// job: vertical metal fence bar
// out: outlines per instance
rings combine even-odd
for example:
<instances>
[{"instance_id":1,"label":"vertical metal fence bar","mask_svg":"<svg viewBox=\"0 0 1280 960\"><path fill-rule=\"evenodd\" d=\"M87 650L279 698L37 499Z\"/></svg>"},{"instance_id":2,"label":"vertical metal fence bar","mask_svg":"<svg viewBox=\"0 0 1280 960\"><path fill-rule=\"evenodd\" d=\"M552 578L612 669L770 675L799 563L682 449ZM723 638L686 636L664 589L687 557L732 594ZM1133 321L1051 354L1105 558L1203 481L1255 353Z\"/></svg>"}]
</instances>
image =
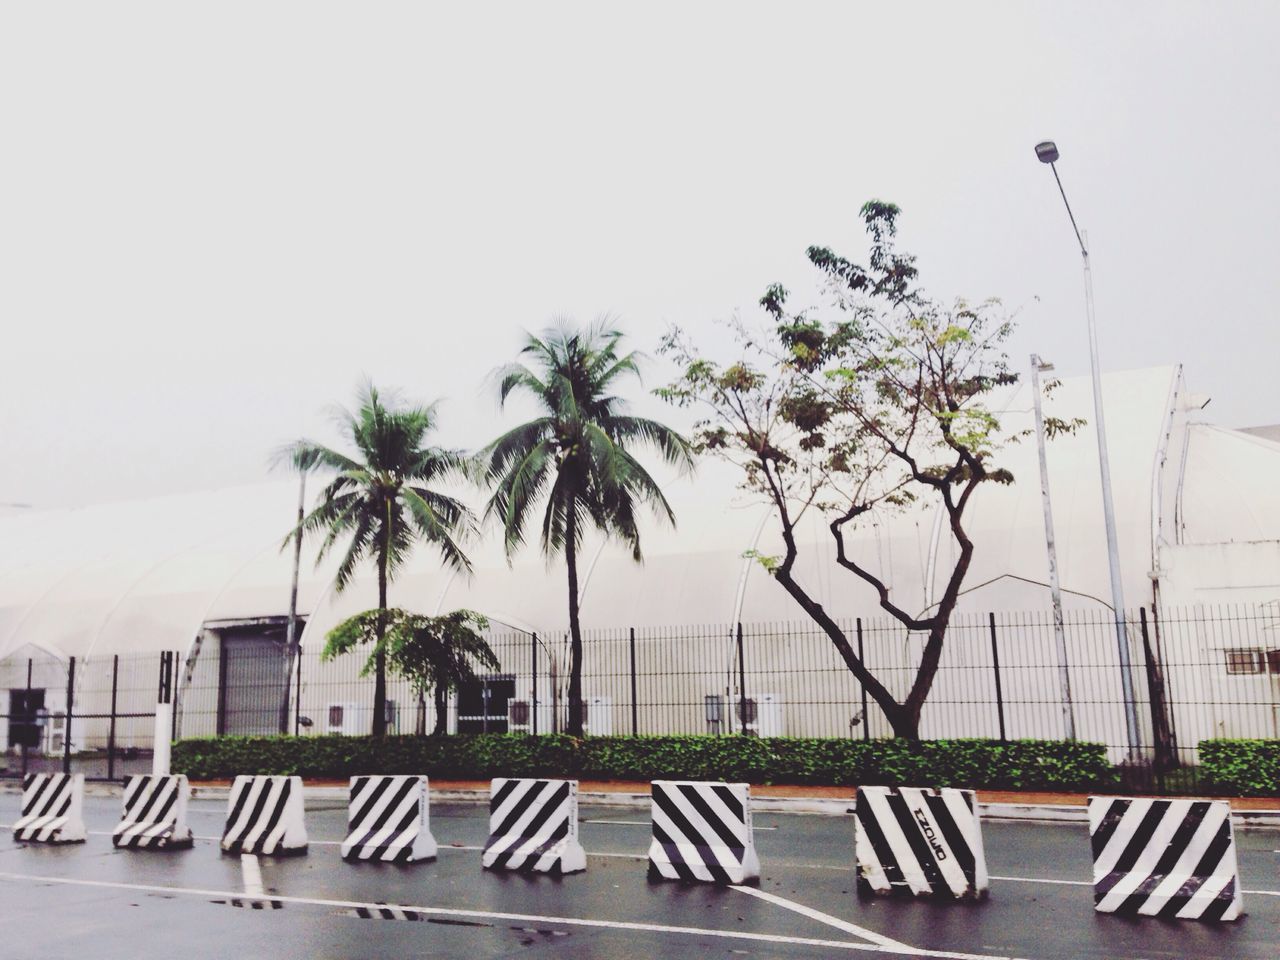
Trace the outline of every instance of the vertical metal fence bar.
<instances>
[{"instance_id":1,"label":"vertical metal fence bar","mask_svg":"<svg viewBox=\"0 0 1280 960\"><path fill-rule=\"evenodd\" d=\"M295 737L300 735L301 706L302 698L302 667L303 659L301 647L299 642L295 658L295 667L296 671L295 678L294 715L294 728L293 732Z\"/></svg>"},{"instance_id":2,"label":"vertical metal fence bar","mask_svg":"<svg viewBox=\"0 0 1280 960\"><path fill-rule=\"evenodd\" d=\"M226 736L227 724L227 684L228 660L225 641L219 637L218 682L216 716L216 731L218 736Z\"/></svg>"},{"instance_id":3,"label":"vertical metal fence bar","mask_svg":"<svg viewBox=\"0 0 1280 960\"><path fill-rule=\"evenodd\" d=\"M637 658L635 628L631 626L629 633L630 677L631 707L631 716L632 736L638 736L638 708L637 685Z\"/></svg>"},{"instance_id":4,"label":"vertical metal fence bar","mask_svg":"<svg viewBox=\"0 0 1280 960\"><path fill-rule=\"evenodd\" d=\"M861 701L863 740L870 740L870 721L868 709L868 696L865 684L860 682L861 692ZM864 668L867 668L864 651L863 624L862 618L858 617L856 621L856 633L858 657Z\"/></svg>"},{"instance_id":5,"label":"vertical metal fence bar","mask_svg":"<svg viewBox=\"0 0 1280 960\"><path fill-rule=\"evenodd\" d=\"M741 622L737 622L736 635L739 681L739 710L741 733L746 736L747 730L747 696L745 680L745 663L743 641L743 628Z\"/></svg>"},{"instance_id":6,"label":"vertical metal fence bar","mask_svg":"<svg viewBox=\"0 0 1280 960\"><path fill-rule=\"evenodd\" d=\"M117 718L117 702L119 655L113 655L110 715L108 734L108 755L107 778L110 782L115 780L115 745Z\"/></svg>"},{"instance_id":7,"label":"vertical metal fence bar","mask_svg":"<svg viewBox=\"0 0 1280 960\"><path fill-rule=\"evenodd\" d=\"M22 742L21 753L21 772L24 780L28 771L29 741L34 730L34 717L30 708L33 673L33 658L28 658L25 705L24 715L27 721L24 725L25 730Z\"/></svg>"},{"instance_id":8,"label":"vertical metal fence bar","mask_svg":"<svg viewBox=\"0 0 1280 960\"><path fill-rule=\"evenodd\" d=\"M531 706L530 729L534 736L539 735L538 718L539 709L538 696L538 655L537 651L538 641L537 632L532 632L531 637Z\"/></svg>"},{"instance_id":9,"label":"vertical metal fence bar","mask_svg":"<svg viewBox=\"0 0 1280 960\"><path fill-rule=\"evenodd\" d=\"M64 735L63 752L63 773L70 773L70 763L72 728L72 715L74 703L74 688L76 657L69 657Z\"/></svg>"},{"instance_id":10,"label":"vertical metal fence bar","mask_svg":"<svg viewBox=\"0 0 1280 960\"><path fill-rule=\"evenodd\" d=\"M1002 742L1007 741L1003 692L1000 666L995 613L991 612L989 616L989 625L993 662L997 712L999 728L999 737Z\"/></svg>"}]
</instances>

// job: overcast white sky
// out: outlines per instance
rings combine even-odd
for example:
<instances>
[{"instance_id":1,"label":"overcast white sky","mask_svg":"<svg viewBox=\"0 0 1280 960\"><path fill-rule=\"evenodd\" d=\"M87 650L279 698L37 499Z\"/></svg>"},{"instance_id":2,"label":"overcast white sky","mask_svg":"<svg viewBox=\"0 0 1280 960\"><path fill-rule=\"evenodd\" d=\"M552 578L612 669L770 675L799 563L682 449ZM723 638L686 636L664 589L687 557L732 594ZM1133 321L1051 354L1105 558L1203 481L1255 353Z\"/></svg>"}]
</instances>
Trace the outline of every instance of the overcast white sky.
<instances>
[{"instance_id":1,"label":"overcast white sky","mask_svg":"<svg viewBox=\"0 0 1280 960\"><path fill-rule=\"evenodd\" d=\"M750 309L771 280L813 290L803 249L818 242L860 258L865 248L856 210L869 197L901 205L904 246L918 253L924 281L938 295L997 296L1023 313L1013 358L1038 350L1068 375L1088 371L1078 252L1050 174L1031 149L1046 136L1060 143L1062 176L1092 246L1104 368L1184 362L1190 388L1213 395L1212 420L1234 426L1280 422L1275 370L1280 353L1279 3L1190 3L380 4L252 3L5 4L0 10L0 500L57 506L263 480L272 448L299 435L327 433L326 406L349 399L362 375L421 399L443 398L441 442L475 448L504 424L483 378L554 314L615 313L645 351L672 322L715 336L712 320Z\"/></svg>"}]
</instances>

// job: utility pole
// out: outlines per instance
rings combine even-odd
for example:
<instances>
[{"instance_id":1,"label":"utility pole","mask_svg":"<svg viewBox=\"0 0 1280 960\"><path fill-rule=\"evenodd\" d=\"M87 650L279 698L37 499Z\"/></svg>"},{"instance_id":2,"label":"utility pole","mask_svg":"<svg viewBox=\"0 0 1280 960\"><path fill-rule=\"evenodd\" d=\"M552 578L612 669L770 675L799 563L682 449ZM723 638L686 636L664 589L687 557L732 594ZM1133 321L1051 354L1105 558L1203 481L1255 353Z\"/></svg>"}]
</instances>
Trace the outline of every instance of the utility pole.
<instances>
[{"instance_id":1,"label":"utility pole","mask_svg":"<svg viewBox=\"0 0 1280 960\"><path fill-rule=\"evenodd\" d=\"M1030 357L1036 432L1050 585L1064 727L1064 735L1067 740L1076 740L1076 735L1060 586L1056 553L1055 531L1052 511L1046 449L1046 438L1043 419L1040 373L1052 371L1054 365L1044 362L1036 353Z\"/></svg>"},{"instance_id":2,"label":"utility pole","mask_svg":"<svg viewBox=\"0 0 1280 960\"><path fill-rule=\"evenodd\" d=\"M1128 640L1112 491L1101 382L1090 258L1084 237L1077 224L1056 169L1056 162L1060 155L1056 145L1050 140L1036 145L1037 158L1051 167L1079 245L1082 259L1095 417L1095 426L1098 448L1105 531L1108 555L1114 620L1128 743L1129 762L1135 766L1143 764L1140 729L1138 724L1132 665Z\"/></svg>"}]
</instances>

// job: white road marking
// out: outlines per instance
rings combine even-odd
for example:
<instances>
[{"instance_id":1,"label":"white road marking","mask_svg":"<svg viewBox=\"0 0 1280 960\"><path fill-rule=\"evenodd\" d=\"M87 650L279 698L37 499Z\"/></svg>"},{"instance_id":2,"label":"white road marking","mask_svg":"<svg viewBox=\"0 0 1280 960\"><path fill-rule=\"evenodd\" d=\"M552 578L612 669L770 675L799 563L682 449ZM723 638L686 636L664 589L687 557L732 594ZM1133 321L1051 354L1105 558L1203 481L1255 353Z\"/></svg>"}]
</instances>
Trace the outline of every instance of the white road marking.
<instances>
[{"instance_id":1,"label":"white road marking","mask_svg":"<svg viewBox=\"0 0 1280 960\"><path fill-rule=\"evenodd\" d=\"M1092 886L1092 881L991 875L988 879L1009 882L1078 886ZM852 866L780 861L767 861L766 866L852 872ZM593 857L636 860L647 860L647 855L622 852L608 852L586 851L588 856ZM469 845L440 844L439 850L478 852L485 850L483 846ZM1280 891L1241 889L1242 894L1261 896L1280 897ZM309 839L309 845L341 846L342 841L334 841ZM195 835L193 839L220 843L221 837ZM112 836L110 831L87 831L90 835ZM0 823L0 831L11 830L11 825Z\"/></svg>"},{"instance_id":2,"label":"white road marking","mask_svg":"<svg viewBox=\"0 0 1280 960\"><path fill-rule=\"evenodd\" d=\"M383 910L388 908L438 916L544 924L555 923L571 926L683 935L782 944L794 944L832 949L929 957L939 960L1017 960L1009 957L920 950L906 947L738 931L574 917L560 917L413 905L407 905L273 895L272 899L285 903L345 909ZM210 898L232 899L241 896L233 891L67 878L0 872L0 879L80 886Z\"/></svg>"},{"instance_id":3,"label":"white road marking","mask_svg":"<svg viewBox=\"0 0 1280 960\"><path fill-rule=\"evenodd\" d=\"M650 827L652 822L646 821L624 820L618 819L581 819L579 823L617 825L639 826ZM779 828L775 826L765 826L755 825L752 830L759 831L774 831Z\"/></svg>"},{"instance_id":4,"label":"white road marking","mask_svg":"<svg viewBox=\"0 0 1280 960\"><path fill-rule=\"evenodd\" d=\"M241 862L245 894L252 898L261 898L264 893L260 864L257 856L250 854L241 854Z\"/></svg>"},{"instance_id":5,"label":"white road marking","mask_svg":"<svg viewBox=\"0 0 1280 960\"><path fill-rule=\"evenodd\" d=\"M906 945L865 928L766 891L743 885L733 885L732 889L782 907L806 917L828 925L847 933L866 939L881 946L904 950L909 949Z\"/></svg>"},{"instance_id":6,"label":"white road marking","mask_svg":"<svg viewBox=\"0 0 1280 960\"><path fill-rule=\"evenodd\" d=\"M1011 882L1034 883L1054 885L1084 886L1093 887L1092 881L1039 878L1029 878L991 875L988 879ZM1280 897L1280 891L1266 890L1254 890L1242 889L1241 894Z\"/></svg>"}]
</instances>

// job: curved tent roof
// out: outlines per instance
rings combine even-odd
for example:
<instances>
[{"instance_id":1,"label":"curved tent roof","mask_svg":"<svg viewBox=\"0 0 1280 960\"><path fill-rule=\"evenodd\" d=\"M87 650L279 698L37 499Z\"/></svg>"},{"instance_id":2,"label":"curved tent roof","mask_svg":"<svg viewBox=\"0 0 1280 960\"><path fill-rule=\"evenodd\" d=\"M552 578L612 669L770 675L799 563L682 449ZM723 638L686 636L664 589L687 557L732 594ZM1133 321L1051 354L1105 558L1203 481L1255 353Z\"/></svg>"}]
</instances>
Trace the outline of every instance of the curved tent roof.
<instances>
[{"instance_id":1,"label":"curved tent roof","mask_svg":"<svg viewBox=\"0 0 1280 960\"><path fill-rule=\"evenodd\" d=\"M185 648L205 622L286 614L292 557L279 546L295 520L296 480L156 499L54 511L31 511L0 518L0 657L28 643L64 656ZM1183 529L1188 537L1280 536L1276 502L1263 481L1280 465L1280 444L1188 421L1192 406L1176 366L1107 374L1104 385L1126 599L1131 606L1150 602L1157 544ZM638 567L620 545L588 540L581 562L583 623L589 627L638 627L802 619L800 607L743 552L781 553L778 531L765 505L737 489L738 474L729 464L707 460L693 478L666 477L665 487L678 519L677 531L649 522L643 533L646 562ZM1043 609L1048 603L1046 555L1035 442L1029 438L1007 448L999 461L1016 475L1013 486L986 485L973 499L966 524L977 545L962 604L971 609ZM418 550L391 589L391 603L429 612L468 606L517 629L562 630L567 622L563 564L545 562L531 544L507 565L496 533L469 547L476 571L470 578L444 570L432 550ZM1068 604L1098 605L1110 599L1094 436L1092 423L1074 435L1054 439L1048 449L1062 583ZM945 582L955 549L936 508L876 516L851 539L852 553L886 579L902 606L924 611ZM877 613L872 591L835 564L830 537L820 516L806 517L798 573L811 592L837 617ZM305 549L298 610L309 619L302 641L313 646L340 617L372 605L376 594L371 570L340 596L329 590L332 566L314 567L314 546ZM1058 416L1094 419L1088 378L1065 379L1045 407ZM1032 425L1030 387L1023 384L1001 395L1002 421L1014 433Z\"/></svg>"}]
</instances>

